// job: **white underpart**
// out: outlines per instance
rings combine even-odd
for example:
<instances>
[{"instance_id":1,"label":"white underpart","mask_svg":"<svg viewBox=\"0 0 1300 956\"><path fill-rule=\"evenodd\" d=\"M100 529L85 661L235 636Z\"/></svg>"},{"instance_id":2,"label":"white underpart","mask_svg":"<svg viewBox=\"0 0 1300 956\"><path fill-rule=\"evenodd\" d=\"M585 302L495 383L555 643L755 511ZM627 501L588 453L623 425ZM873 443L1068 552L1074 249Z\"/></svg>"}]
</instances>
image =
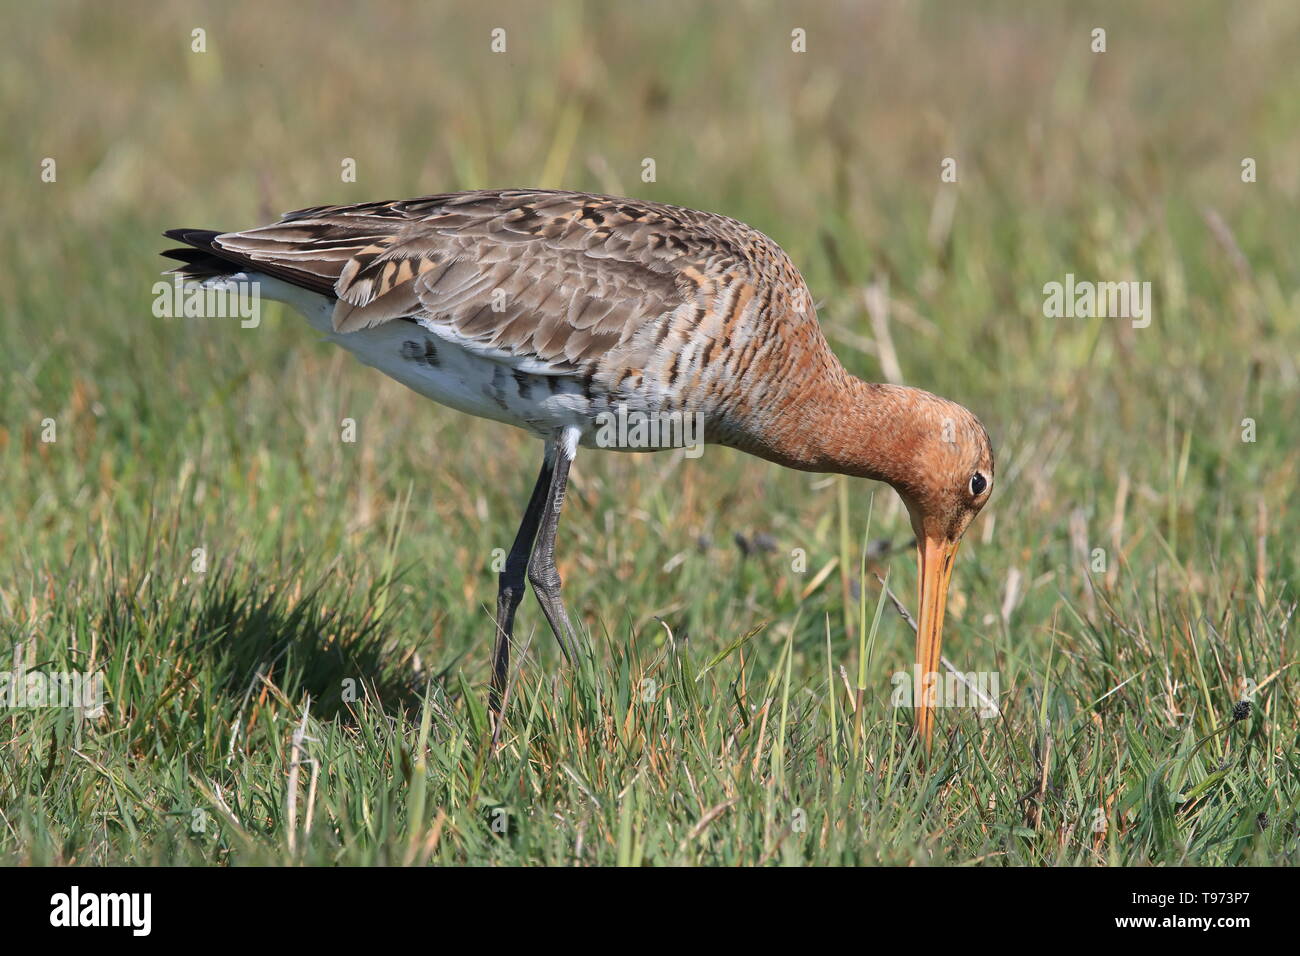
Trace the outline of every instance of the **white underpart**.
<instances>
[{"instance_id":1,"label":"white underpart","mask_svg":"<svg viewBox=\"0 0 1300 956\"><path fill-rule=\"evenodd\" d=\"M574 460L579 442L583 434L582 429L573 425L563 427L560 440L560 448L565 457L570 461Z\"/></svg>"},{"instance_id":2,"label":"white underpart","mask_svg":"<svg viewBox=\"0 0 1300 956\"><path fill-rule=\"evenodd\" d=\"M552 442L559 432L559 448L572 461L578 445L592 438L595 410L577 381L561 374L539 374L537 362L525 360L514 362L497 360L469 350L455 340L453 333L431 322L395 320L367 329L338 334L332 326L334 299L259 273L241 273L208 282L257 281L262 296L291 305L328 339L353 353L358 359L427 398L466 413L520 427Z\"/></svg>"}]
</instances>

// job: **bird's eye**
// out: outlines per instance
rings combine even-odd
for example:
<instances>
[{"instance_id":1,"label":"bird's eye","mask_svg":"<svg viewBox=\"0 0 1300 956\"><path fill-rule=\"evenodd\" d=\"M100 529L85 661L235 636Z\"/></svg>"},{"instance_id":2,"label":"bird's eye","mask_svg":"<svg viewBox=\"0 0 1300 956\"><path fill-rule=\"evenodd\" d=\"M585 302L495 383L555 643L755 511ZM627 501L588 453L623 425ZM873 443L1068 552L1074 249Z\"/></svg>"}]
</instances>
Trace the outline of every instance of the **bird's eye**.
<instances>
[{"instance_id":1,"label":"bird's eye","mask_svg":"<svg viewBox=\"0 0 1300 956\"><path fill-rule=\"evenodd\" d=\"M977 497L984 493L988 485L987 480L983 474L977 471L972 476L970 480L970 492L973 497Z\"/></svg>"}]
</instances>

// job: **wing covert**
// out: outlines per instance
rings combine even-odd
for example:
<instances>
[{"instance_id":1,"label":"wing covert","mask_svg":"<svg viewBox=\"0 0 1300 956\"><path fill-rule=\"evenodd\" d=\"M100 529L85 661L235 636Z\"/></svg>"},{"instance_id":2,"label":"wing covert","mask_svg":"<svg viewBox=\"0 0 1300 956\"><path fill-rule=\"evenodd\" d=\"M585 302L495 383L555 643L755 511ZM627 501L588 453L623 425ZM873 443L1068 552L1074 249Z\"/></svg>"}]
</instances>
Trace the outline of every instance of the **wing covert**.
<instances>
[{"instance_id":1,"label":"wing covert","mask_svg":"<svg viewBox=\"0 0 1300 956\"><path fill-rule=\"evenodd\" d=\"M559 372L570 371L632 336L643 325L704 292L702 278L734 264L739 254L723 234L713 237L679 215L690 212L659 204L581 194L532 191L485 191L394 202L303 209L269 226L215 237L221 249L276 268L276 274L316 289L328 283L337 299L334 328L342 334L407 316L480 354Z\"/></svg>"}]
</instances>

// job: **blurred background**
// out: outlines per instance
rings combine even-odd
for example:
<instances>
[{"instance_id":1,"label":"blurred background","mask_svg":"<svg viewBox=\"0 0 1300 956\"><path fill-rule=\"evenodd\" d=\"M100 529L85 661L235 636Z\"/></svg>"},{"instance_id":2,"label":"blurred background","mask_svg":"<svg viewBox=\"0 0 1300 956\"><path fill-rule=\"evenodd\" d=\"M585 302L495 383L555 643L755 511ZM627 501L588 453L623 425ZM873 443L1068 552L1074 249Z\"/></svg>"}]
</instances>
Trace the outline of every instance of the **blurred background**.
<instances>
[{"instance_id":1,"label":"blurred background","mask_svg":"<svg viewBox=\"0 0 1300 956\"><path fill-rule=\"evenodd\" d=\"M122 654L120 686L149 676L127 650L143 631L184 632L200 610L224 636L266 637L252 612L220 611L233 593L300 597L322 587L324 608L353 607L349 646L395 648L391 671L482 685L488 673L493 549L508 547L535 471L537 447L527 436L432 405L319 341L298 316L271 305L257 330L213 320L156 319L151 312L165 227L245 228L299 207L500 186L561 187L650 198L728 214L781 242L808 280L830 342L850 370L870 380L896 378L966 403L988 424L999 460L995 493L958 560L945 652L965 670L1000 670L1004 689L1031 716L1085 705L1133 672L1143 727L1173 730L1192 710L1186 687L1230 703L1245 672L1261 681L1284 663L1286 606L1296 587L1300 316L1297 204L1300 186L1300 6L1290 2L850 3L145 3L26 4L8 10L0 60L5 228L0 254L0 600L16 642L35 640L43 658ZM700 458L580 455L559 546L569 606L595 635L662 645L661 619L706 656L765 622L753 650L762 669L792 640L800 679L826 690L825 640L848 663L860 634L858 561L863 539L889 541L904 557L870 562L906 600L915 592L906 516L888 488L782 471L719 448ZM1148 329L1121 319L1045 318L1043 285L1078 279L1151 281L1155 313ZM910 660L911 634L890 612L881 627L872 694L888 696L887 674ZM1210 638L1224 640L1214 673L1162 680L1152 647L1191 667ZM539 612L527 601L517 633L534 633L529 674L558 667ZM1294 739L1295 691L1285 690L1275 705ZM317 677L316 697L337 698L333 673ZM211 563L200 585L190 555L201 546ZM339 441L342 419L357 421L357 443ZM955 158L956 183L940 181L943 159ZM204 706L180 693L177 715Z\"/></svg>"}]
</instances>

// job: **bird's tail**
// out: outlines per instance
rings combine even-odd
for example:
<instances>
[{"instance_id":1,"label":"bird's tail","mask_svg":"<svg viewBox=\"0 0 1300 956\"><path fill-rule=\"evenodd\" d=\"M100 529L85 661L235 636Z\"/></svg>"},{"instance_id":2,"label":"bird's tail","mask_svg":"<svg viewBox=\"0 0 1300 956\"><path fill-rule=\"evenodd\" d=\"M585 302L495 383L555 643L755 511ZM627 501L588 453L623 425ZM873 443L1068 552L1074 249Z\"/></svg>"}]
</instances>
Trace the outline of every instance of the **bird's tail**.
<instances>
[{"instance_id":1,"label":"bird's tail","mask_svg":"<svg viewBox=\"0 0 1300 956\"><path fill-rule=\"evenodd\" d=\"M169 273L199 281L245 273L272 277L306 290L333 298L336 275L303 269L266 256L255 257L251 254L229 248L217 239L225 236L239 238L243 234L225 234L212 230L183 228L168 230L162 234L166 237L186 243L186 247L165 250L160 255L180 262L181 266L171 269ZM336 267L336 271L342 267L341 261Z\"/></svg>"},{"instance_id":2,"label":"bird's tail","mask_svg":"<svg viewBox=\"0 0 1300 956\"><path fill-rule=\"evenodd\" d=\"M168 238L187 243L187 246L163 251L162 256L178 261L182 264L169 270L167 274L175 274L198 281L231 275L244 270L244 263L220 249L211 241L220 234L215 230L192 229L168 229L163 235Z\"/></svg>"}]
</instances>

